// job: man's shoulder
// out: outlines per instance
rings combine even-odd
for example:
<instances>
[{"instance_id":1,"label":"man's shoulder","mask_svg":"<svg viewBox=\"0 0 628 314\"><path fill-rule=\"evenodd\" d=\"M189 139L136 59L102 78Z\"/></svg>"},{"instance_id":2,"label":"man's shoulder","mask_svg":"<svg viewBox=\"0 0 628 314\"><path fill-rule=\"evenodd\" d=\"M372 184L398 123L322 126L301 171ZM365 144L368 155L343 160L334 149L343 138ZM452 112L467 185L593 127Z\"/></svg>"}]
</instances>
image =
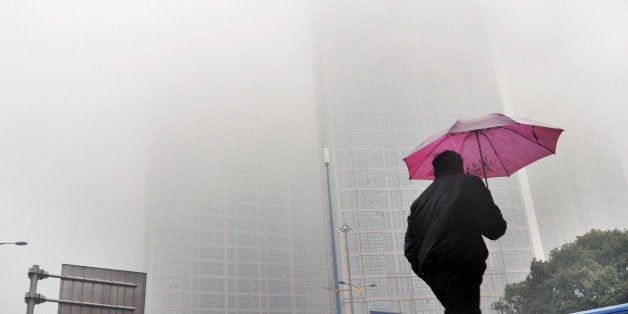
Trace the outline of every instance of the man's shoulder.
<instances>
[{"instance_id":1,"label":"man's shoulder","mask_svg":"<svg viewBox=\"0 0 628 314\"><path fill-rule=\"evenodd\" d=\"M475 175L467 174L462 174L461 176L466 180L474 182L477 182L482 183L482 179L479 177Z\"/></svg>"},{"instance_id":2,"label":"man's shoulder","mask_svg":"<svg viewBox=\"0 0 628 314\"><path fill-rule=\"evenodd\" d=\"M467 183L473 184L482 183L482 179L479 177L474 175L468 174L456 174L452 175L447 176L449 180L456 182Z\"/></svg>"}]
</instances>

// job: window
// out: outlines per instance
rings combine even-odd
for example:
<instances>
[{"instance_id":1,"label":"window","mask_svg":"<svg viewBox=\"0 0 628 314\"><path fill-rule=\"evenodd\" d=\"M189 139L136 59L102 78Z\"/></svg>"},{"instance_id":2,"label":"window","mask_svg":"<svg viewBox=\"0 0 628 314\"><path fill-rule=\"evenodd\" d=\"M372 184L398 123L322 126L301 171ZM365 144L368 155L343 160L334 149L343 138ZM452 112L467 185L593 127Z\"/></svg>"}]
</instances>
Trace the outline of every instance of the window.
<instances>
[{"instance_id":1,"label":"window","mask_svg":"<svg viewBox=\"0 0 628 314\"><path fill-rule=\"evenodd\" d=\"M220 247L210 246L200 246L199 248L198 246L199 256L198 254L199 259L207 261L214 260L224 260L225 255L224 252L224 248Z\"/></svg>"},{"instance_id":2,"label":"window","mask_svg":"<svg viewBox=\"0 0 628 314\"><path fill-rule=\"evenodd\" d=\"M363 252L381 252L383 249L383 237L381 231L376 233L361 233L360 238Z\"/></svg>"},{"instance_id":3,"label":"window","mask_svg":"<svg viewBox=\"0 0 628 314\"><path fill-rule=\"evenodd\" d=\"M377 115L371 113L357 112L348 113L348 127L353 130L360 129L367 130L378 129L378 124Z\"/></svg>"},{"instance_id":4,"label":"window","mask_svg":"<svg viewBox=\"0 0 628 314\"><path fill-rule=\"evenodd\" d=\"M354 200L353 198L354 194L352 191L341 191L340 194L341 208L353 208L355 207Z\"/></svg>"},{"instance_id":5,"label":"window","mask_svg":"<svg viewBox=\"0 0 628 314\"><path fill-rule=\"evenodd\" d=\"M371 148L374 146L373 145L370 132L362 131L354 131L350 133L351 147L355 149L357 148L358 149Z\"/></svg>"},{"instance_id":6,"label":"window","mask_svg":"<svg viewBox=\"0 0 628 314\"><path fill-rule=\"evenodd\" d=\"M238 278L249 277L257 277L258 275L258 270L256 265L248 264L244 264L238 263L240 264L236 264L236 275Z\"/></svg>"},{"instance_id":7,"label":"window","mask_svg":"<svg viewBox=\"0 0 628 314\"><path fill-rule=\"evenodd\" d=\"M503 249L507 249L522 248L529 247L530 243L529 242L528 234L526 230L521 230L511 229L499 240L498 240L500 244Z\"/></svg>"},{"instance_id":8,"label":"window","mask_svg":"<svg viewBox=\"0 0 628 314\"><path fill-rule=\"evenodd\" d=\"M238 248L237 251L237 259L238 261L251 262L255 262L258 260L257 251L256 249L242 248Z\"/></svg>"},{"instance_id":9,"label":"window","mask_svg":"<svg viewBox=\"0 0 628 314\"><path fill-rule=\"evenodd\" d=\"M384 250L387 251L394 251L394 246L393 235L389 233L384 233Z\"/></svg>"},{"instance_id":10,"label":"window","mask_svg":"<svg viewBox=\"0 0 628 314\"><path fill-rule=\"evenodd\" d=\"M179 275L188 274L189 272L190 266L189 262L179 261L155 261L156 274Z\"/></svg>"},{"instance_id":11,"label":"window","mask_svg":"<svg viewBox=\"0 0 628 314\"><path fill-rule=\"evenodd\" d=\"M369 188L367 187L378 188L382 188L386 186L385 179L385 172L381 171L365 170L355 170L354 173L355 183L356 187Z\"/></svg>"},{"instance_id":12,"label":"window","mask_svg":"<svg viewBox=\"0 0 628 314\"><path fill-rule=\"evenodd\" d=\"M370 78L363 77L351 77L346 79L345 84L346 82L346 88L348 93L352 93L356 94L367 93L371 92L373 89L373 84Z\"/></svg>"},{"instance_id":13,"label":"window","mask_svg":"<svg viewBox=\"0 0 628 314\"><path fill-rule=\"evenodd\" d=\"M517 272L513 273L506 273L506 279L508 284L521 282L522 281L527 277L527 272Z\"/></svg>"},{"instance_id":14,"label":"window","mask_svg":"<svg viewBox=\"0 0 628 314\"><path fill-rule=\"evenodd\" d=\"M524 217L524 213L522 209L501 208L504 218L508 223L511 226L526 226L525 218Z\"/></svg>"},{"instance_id":15,"label":"window","mask_svg":"<svg viewBox=\"0 0 628 314\"><path fill-rule=\"evenodd\" d=\"M386 268L388 273L393 273L398 272L396 268L396 257L393 255L386 255Z\"/></svg>"},{"instance_id":16,"label":"window","mask_svg":"<svg viewBox=\"0 0 628 314\"><path fill-rule=\"evenodd\" d=\"M385 261L384 256L380 255L366 255L362 257L362 263L363 273L367 275L383 274L386 273L386 265Z\"/></svg>"},{"instance_id":17,"label":"window","mask_svg":"<svg viewBox=\"0 0 628 314\"><path fill-rule=\"evenodd\" d=\"M385 191L378 191L380 203L379 206L381 209L388 208L389 204L387 196L388 196L387 192Z\"/></svg>"},{"instance_id":18,"label":"window","mask_svg":"<svg viewBox=\"0 0 628 314\"><path fill-rule=\"evenodd\" d=\"M372 211L367 211L365 212L358 212L358 229L363 231L372 230L381 230L381 216L380 212Z\"/></svg>"},{"instance_id":19,"label":"window","mask_svg":"<svg viewBox=\"0 0 628 314\"><path fill-rule=\"evenodd\" d=\"M184 294L172 293L168 293L165 297L165 308L174 309L184 308L187 307L187 299L185 295Z\"/></svg>"},{"instance_id":20,"label":"window","mask_svg":"<svg viewBox=\"0 0 628 314\"><path fill-rule=\"evenodd\" d=\"M359 93L357 94L349 94L345 95L345 103L347 110L360 111L372 111L376 109L372 97L366 94Z\"/></svg>"},{"instance_id":21,"label":"window","mask_svg":"<svg viewBox=\"0 0 628 314\"><path fill-rule=\"evenodd\" d=\"M352 164L357 168L367 168L372 169L374 160L373 151L359 150L355 150L351 152L351 154Z\"/></svg>"},{"instance_id":22,"label":"window","mask_svg":"<svg viewBox=\"0 0 628 314\"><path fill-rule=\"evenodd\" d=\"M495 270L503 268L501 256L501 252L490 252L489 256L487 260L487 269Z\"/></svg>"},{"instance_id":23,"label":"window","mask_svg":"<svg viewBox=\"0 0 628 314\"><path fill-rule=\"evenodd\" d=\"M348 188L353 186L353 182L352 173L349 171L338 171L337 176L338 184L340 188Z\"/></svg>"},{"instance_id":24,"label":"window","mask_svg":"<svg viewBox=\"0 0 628 314\"><path fill-rule=\"evenodd\" d=\"M531 252L527 250L516 250L514 251L502 251L501 254L503 258L504 263L504 267L509 270L512 269L528 269L529 266L532 259Z\"/></svg>"},{"instance_id":25,"label":"window","mask_svg":"<svg viewBox=\"0 0 628 314\"><path fill-rule=\"evenodd\" d=\"M361 209L379 208L379 202L378 195L379 195L378 191L366 190L356 190L355 193L356 204L356 208Z\"/></svg>"},{"instance_id":26,"label":"window","mask_svg":"<svg viewBox=\"0 0 628 314\"><path fill-rule=\"evenodd\" d=\"M266 256L266 261L267 263L280 264L286 264L290 263L290 254L288 251L278 250L265 250Z\"/></svg>"}]
</instances>

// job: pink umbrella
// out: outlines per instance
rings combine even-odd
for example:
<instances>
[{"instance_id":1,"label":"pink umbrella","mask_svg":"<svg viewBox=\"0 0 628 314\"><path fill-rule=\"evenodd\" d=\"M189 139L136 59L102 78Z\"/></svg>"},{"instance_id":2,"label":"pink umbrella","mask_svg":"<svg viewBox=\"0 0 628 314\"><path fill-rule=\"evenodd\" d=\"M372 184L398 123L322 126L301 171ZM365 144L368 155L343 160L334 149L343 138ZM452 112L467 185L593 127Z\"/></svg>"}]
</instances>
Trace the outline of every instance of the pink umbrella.
<instances>
[{"instance_id":1,"label":"pink umbrella","mask_svg":"<svg viewBox=\"0 0 628 314\"><path fill-rule=\"evenodd\" d=\"M509 176L525 166L537 160L554 153L558 138L563 130L534 121L525 119L511 118L499 113L492 113L482 117L473 119L459 119L448 129L432 136L425 141L404 159L409 171L410 179L422 179L429 180L434 179L432 160L438 154L446 150L451 150L460 154L463 158L465 172L484 178Z\"/></svg>"}]
</instances>

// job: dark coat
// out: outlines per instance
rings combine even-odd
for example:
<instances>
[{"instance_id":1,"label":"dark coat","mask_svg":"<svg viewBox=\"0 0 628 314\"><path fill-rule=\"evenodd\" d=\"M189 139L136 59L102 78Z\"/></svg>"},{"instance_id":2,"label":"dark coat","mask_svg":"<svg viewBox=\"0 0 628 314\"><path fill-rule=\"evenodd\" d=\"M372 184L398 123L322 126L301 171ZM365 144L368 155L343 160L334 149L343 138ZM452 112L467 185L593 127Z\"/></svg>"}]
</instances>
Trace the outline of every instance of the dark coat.
<instances>
[{"instance_id":1,"label":"dark coat","mask_svg":"<svg viewBox=\"0 0 628 314\"><path fill-rule=\"evenodd\" d=\"M495 241L506 232L506 222L502 217L500 210L495 204L489 191L479 177L463 174L449 174L440 176L411 204L411 212L407 219L408 226L405 238L405 255L412 266L413 271L421 278L435 267L447 267L473 269L477 267L477 271L483 273L488 252L482 236Z\"/></svg>"}]
</instances>

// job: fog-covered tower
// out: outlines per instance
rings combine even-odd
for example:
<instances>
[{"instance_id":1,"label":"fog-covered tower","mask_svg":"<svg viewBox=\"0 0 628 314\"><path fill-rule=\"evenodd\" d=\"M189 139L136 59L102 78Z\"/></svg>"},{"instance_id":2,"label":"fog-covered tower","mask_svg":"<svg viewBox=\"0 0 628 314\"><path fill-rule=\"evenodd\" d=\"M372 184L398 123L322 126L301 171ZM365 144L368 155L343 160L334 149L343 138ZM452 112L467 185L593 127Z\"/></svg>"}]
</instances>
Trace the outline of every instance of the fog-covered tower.
<instances>
[{"instance_id":1,"label":"fog-covered tower","mask_svg":"<svg viewBox=\"0 0 628 314\"><path fill-rule=\"evenodd\" d=\"M308 15L304 2L246 3L222 1L216 4L194 3L172 6L168 26L182 31L172 35L177 43L163 48L162 59L154 60L154 91L148 149L146 245L148 281L147 307L152 314L186 313L329 313L332 306L328 291L322 288L329 285L331 270L327 260L329 231L325 222L326 210L322 193L322 153L319 149L314 105ZM184 7L184 20L184 29L176 18L179 7Z\"/></svg>"},{"instance_id":2,"label":"fog-covered tower","mask_svg":"<svg viewBox=\"0 0 628 314\"><path fill-rule=\"evenodd\" d=\"M348 250L350 271L354 285L377 284L366 288L362 294L354 294L354 306L357 313L366 313L370 310L410 313L431 313L442 309L427 285L412 273L403 254L403 243L409 205L430 182L426 181L410 181L402 158L430 135L447 127L460 117L476 117L491 112L503 112L497 80L478 3L474 1L400 1L393 4L386 1L317 1L313 6L315 77L321 141L329 145L331 154L336 216L335 220L355 227L355 231L347 233L348 249L339 241L340 278L346 282L348 273L344 255ZM525 278L534 250L519 180L516 175L510 178L490 179L491 192L509 224L507 234L499 241L489 242L490 258L482 289L482 311L490 312L490 304L502 293L505 283L519 281ZM345 293L343 299L346 310L349 296ZM344 234L339 234L337 240L343 240Z\"/></svg>"}]
</instances>

